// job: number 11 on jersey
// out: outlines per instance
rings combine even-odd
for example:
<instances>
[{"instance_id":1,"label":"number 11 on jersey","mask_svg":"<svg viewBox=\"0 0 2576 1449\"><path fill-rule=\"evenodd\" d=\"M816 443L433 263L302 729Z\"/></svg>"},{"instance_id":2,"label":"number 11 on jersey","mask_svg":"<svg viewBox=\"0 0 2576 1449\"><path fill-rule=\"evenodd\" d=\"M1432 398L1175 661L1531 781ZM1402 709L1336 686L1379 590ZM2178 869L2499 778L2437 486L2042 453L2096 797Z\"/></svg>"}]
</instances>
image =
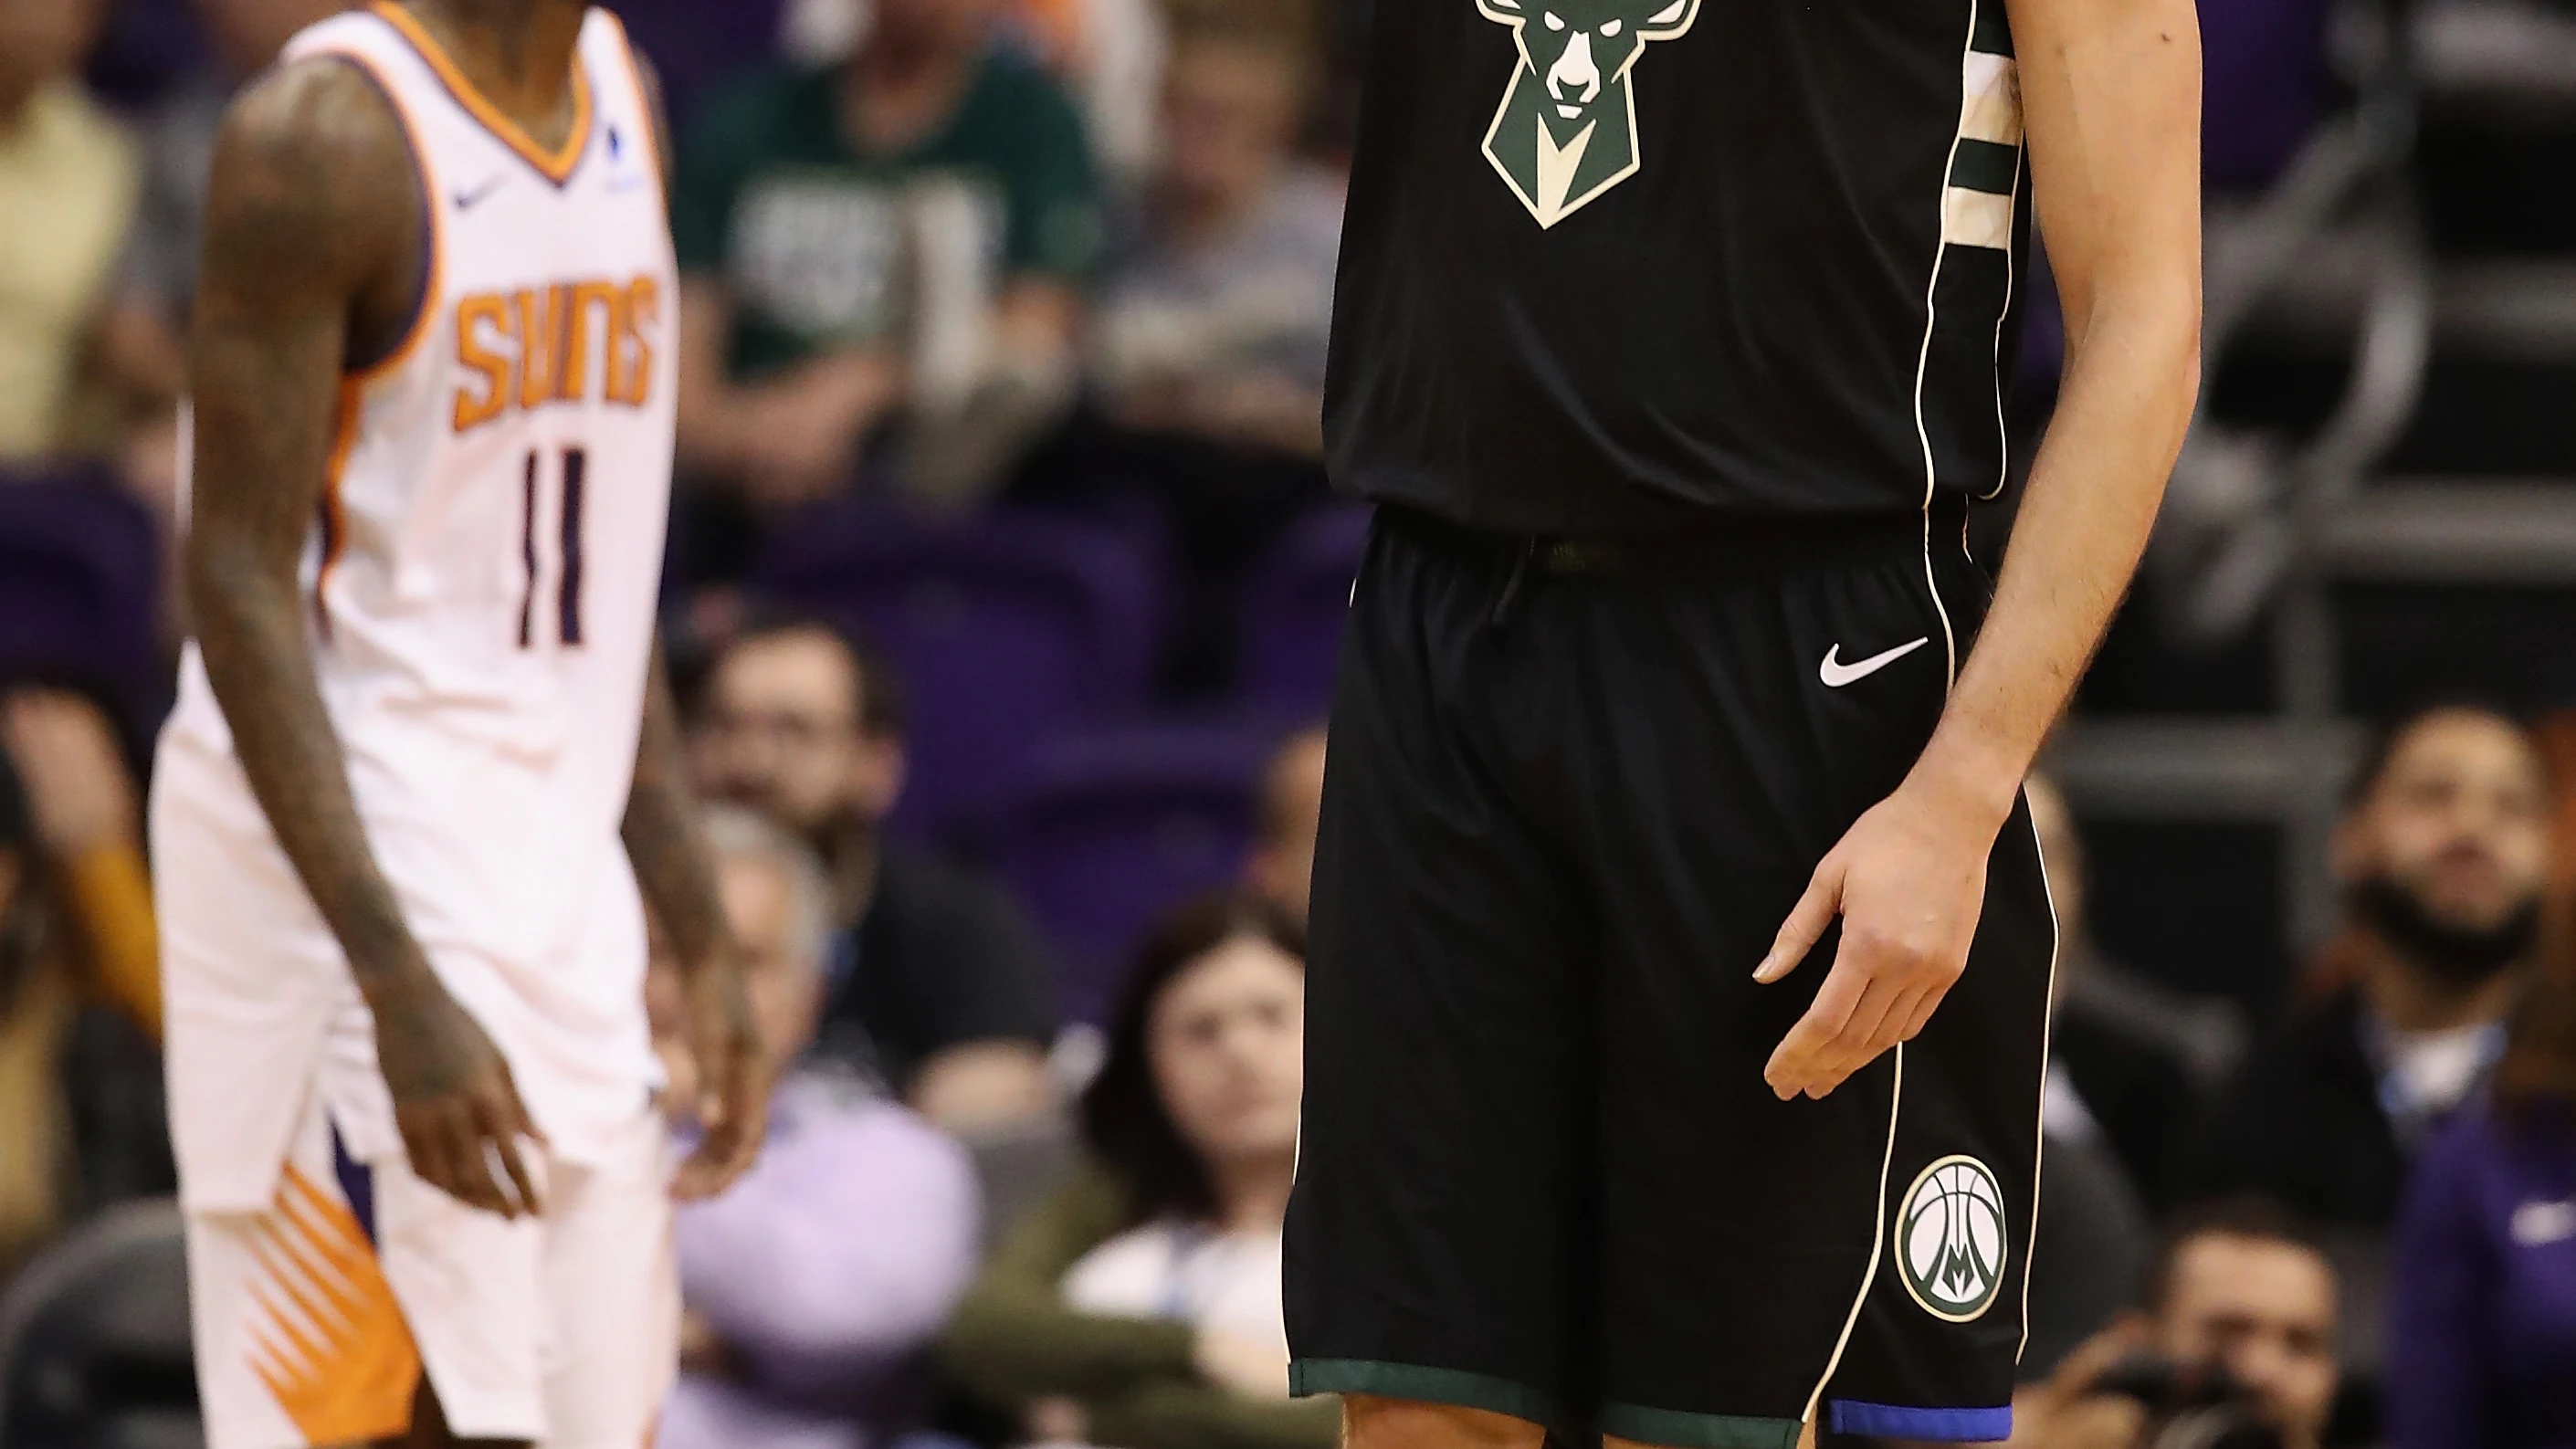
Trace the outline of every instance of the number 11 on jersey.
<instances>
[{"instance_id":1,"label":"number 11 on jersey","mask_svg":"<svg viewBox=\"0 0 2576 1449\"><path fill-rule=\"evenodd\" d=\"M582 572L582 524L587 457L585 448L569 445L560 451L560 560L555 597L555 636L560 645L577 646L583 643L580 608ZM538 613L540 568L539 547L541 450L531 449L524 461L521 554L524 576L522 601L518 621L518 646L523 649L534 648L540 627Z\"/></svg>"}]
</instances>

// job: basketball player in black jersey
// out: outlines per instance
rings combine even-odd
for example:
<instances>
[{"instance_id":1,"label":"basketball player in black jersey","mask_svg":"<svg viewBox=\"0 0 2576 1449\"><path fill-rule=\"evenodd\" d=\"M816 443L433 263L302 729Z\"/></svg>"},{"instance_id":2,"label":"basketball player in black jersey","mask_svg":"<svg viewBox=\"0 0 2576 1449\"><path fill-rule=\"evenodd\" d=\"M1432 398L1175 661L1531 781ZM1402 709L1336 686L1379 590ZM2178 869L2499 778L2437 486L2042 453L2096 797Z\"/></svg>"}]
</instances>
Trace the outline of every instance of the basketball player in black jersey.
<instances>
[{"instance_id":1,"label":"basketball player in black jersey","mask_svg":"<svg viewBox=\"0 0 2576 1449\"><path fill-rule=\"evenodd\" d=\"M2130 580L2189 416L2199 370L2198 35L2192 0L1411 0L1377 9L1338 289L1326 426L1337 481L1380 507L1355 599L1334 712L1313 898L1306 1126L1287 1232L1287 1314L1298 1391L1341 1393L1351 1449L1536 1446L1545 1427L1643 1445L1777 1449L1849 1436L1972 1443L2007 1438L2036 1194L2040 1093L2055 932L2020 782ZM2067 373L1997 581L1966 553L1964 519L2010 472L2001 412L2036 216L2067 316Z\"/></svg>"}]
</instances>

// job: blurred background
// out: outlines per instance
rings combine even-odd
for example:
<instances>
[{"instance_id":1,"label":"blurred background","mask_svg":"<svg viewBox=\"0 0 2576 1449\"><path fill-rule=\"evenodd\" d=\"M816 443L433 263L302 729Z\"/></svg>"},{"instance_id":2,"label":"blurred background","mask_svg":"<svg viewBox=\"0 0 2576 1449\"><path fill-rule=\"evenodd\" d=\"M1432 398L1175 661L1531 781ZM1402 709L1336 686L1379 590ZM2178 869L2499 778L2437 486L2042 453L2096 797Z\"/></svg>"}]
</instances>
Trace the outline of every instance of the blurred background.
<instances>
[{"instance_id":1,"label":"blurred background","mask_svg":"<svg viewBox=\"0 0 2576 1449\"><path fill-rule=\"evenodd\" d=\"M1279 1214L1294 1156L1302 925L1338 633L1367 524L1324 480L1319 415L1342 186L1370 0L619 0L613 7L660 70L678 144L671 220L684 276L679 481L662 614L737 930L756 948L762 1027L791 1056L768 1158L739 1190L682 1216L688 1367L660 1434L668 1447L1097 1444L1116 1449L1324 1449L1331 1407L1287 1402L1275 1287ZM2144 573L2034 786L2065 935L2020 1444L2158 1443L2199 1406L2266 1444L2576 1445L2576 1134L2534 1142L2516 1123L2576 1121L2576 835L2576 5L2564 0L2205 0L2208 383ZM155 944L139 801L184 622L169 584L186 323L211 139L228 95L333 0L0 0L0 1446L190 1446L197 1438L158 1061ZM2063 346L2043 267L2009 411L2025 443L2046 423ZM2011 497L1975 520L1981 558L2001 555Z\"/></svg>"}]
</instances>

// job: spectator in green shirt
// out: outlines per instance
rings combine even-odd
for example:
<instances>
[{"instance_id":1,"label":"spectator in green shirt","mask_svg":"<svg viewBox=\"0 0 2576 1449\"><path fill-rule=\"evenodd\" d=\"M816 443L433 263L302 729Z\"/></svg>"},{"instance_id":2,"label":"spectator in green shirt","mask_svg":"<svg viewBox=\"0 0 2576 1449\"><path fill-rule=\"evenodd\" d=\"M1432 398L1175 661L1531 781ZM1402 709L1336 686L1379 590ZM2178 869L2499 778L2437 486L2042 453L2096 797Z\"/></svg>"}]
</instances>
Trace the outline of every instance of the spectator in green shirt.
<instances>
[{"instance_id":1,"label":"spectator in green shirt","mask_svg":"<svg viewBox=\"0 0 2576 1449\"><path fill-rule=\"evenodd\" d=\"M1082 124L1071 102L1043 72L990 44L1003 0L879 0L867 38L849 61L827 69L782 69L754 76L708 106L682 152L672 224L683 276L680 437L684 466L760 507L824 497L849 479L861 447L880 424L902 415L916 436L916 471L929 472L942 435L987 439L1016 432L989 412L1068 393L1082 291L1103 244L1095 180Z\"/></svg>"}]
</instances>

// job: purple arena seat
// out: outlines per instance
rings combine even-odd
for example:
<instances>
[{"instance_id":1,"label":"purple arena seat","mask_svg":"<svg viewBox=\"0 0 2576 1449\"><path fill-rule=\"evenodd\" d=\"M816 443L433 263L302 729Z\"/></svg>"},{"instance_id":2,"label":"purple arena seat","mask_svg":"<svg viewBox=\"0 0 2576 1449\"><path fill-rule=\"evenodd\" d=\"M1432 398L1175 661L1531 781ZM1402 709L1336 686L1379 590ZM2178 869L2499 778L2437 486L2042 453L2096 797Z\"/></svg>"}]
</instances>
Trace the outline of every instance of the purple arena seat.
<instances>
[{"instance_id":1,"label":"purple arena seat","mask_svg":"<svg viewBox=\"0 0 2576 1449\"><path fill-rule=\"evenodd\" d=\"M1237 880L1253 828L1260 777L1279 734L1268 725L1225 723L1155 723L1073 733L1051 740L1033 756L1021 783L995 811L987 836L993 863L1029 906L1059 952L1061 1001L1069 1021L1102 1022L1114 1003L1118 983L1142 935L1160 913L1190 896Z\"/></svg>"},{"instance_id":2,"label":"purple arena seat","mask_svg":"<svg viewBox=\"0 0 2576 1449\"><path fill-rule=\"evenodd\" d=\"M155 523L145 507L101 475L62 473L22 475L0 471L0 680L39 677L95 684L132 709L148 696L162 668L157 645L161 554Z\"/></svg>"},{"instance_id":3,"label":"purple arena seat","mask_svg":"<svg viewBox=\"0 0 2576 1449\"><path fill-rule=\"evenodd\" d=\"M1246 586L1243 597L1242 696L1248 706L1285 717L1320 715L1329 703L1351 591L1367 544L1370 509L1338 505L1315 511L1292 526Z\"/></svg>"},{"instance_id":4,"label":"purple arena seat","mask_svg":"<svg viewBox=\"0 0 2576 1449\"><path fill-rule=\"evenodd\" d=\"M1144 558L1120 534L1059 516L998 512L953 526L925 527L870 509L836 506L797 515L778 528L754 574L756 582L775 597L838 619L877 644L902 676L910 702L911 782L893 825L914 839L933 836L992 801L1041 739L1076 722L1122 715L1142 705L1150 662L1153 587Z\"/></svg>"},{"instance_id":5,"label":"purple arena seat","mask_svg":"<svg viewBox=\"0 0 2576 1449\"><path fill-rule=\"evenodd\" d=\"M2324 115L2330 82L2326 42L2330 0L2200 0L2205 71L2204 172L2213 191L2258 191L2278 176Z\"/></svg>"},{"instance_id":6,"label":"purple arena seat","mask_svg":"<svg viewBox=\"0 0 2576 1449\"><path fill-rule=\"evenodd\" d=\"M684 138L701 105L746 71L778 63L786 0L621 0L615 8L635 46L650 59L659 73L674 132Z\"/></svg>"}]
</instances>

